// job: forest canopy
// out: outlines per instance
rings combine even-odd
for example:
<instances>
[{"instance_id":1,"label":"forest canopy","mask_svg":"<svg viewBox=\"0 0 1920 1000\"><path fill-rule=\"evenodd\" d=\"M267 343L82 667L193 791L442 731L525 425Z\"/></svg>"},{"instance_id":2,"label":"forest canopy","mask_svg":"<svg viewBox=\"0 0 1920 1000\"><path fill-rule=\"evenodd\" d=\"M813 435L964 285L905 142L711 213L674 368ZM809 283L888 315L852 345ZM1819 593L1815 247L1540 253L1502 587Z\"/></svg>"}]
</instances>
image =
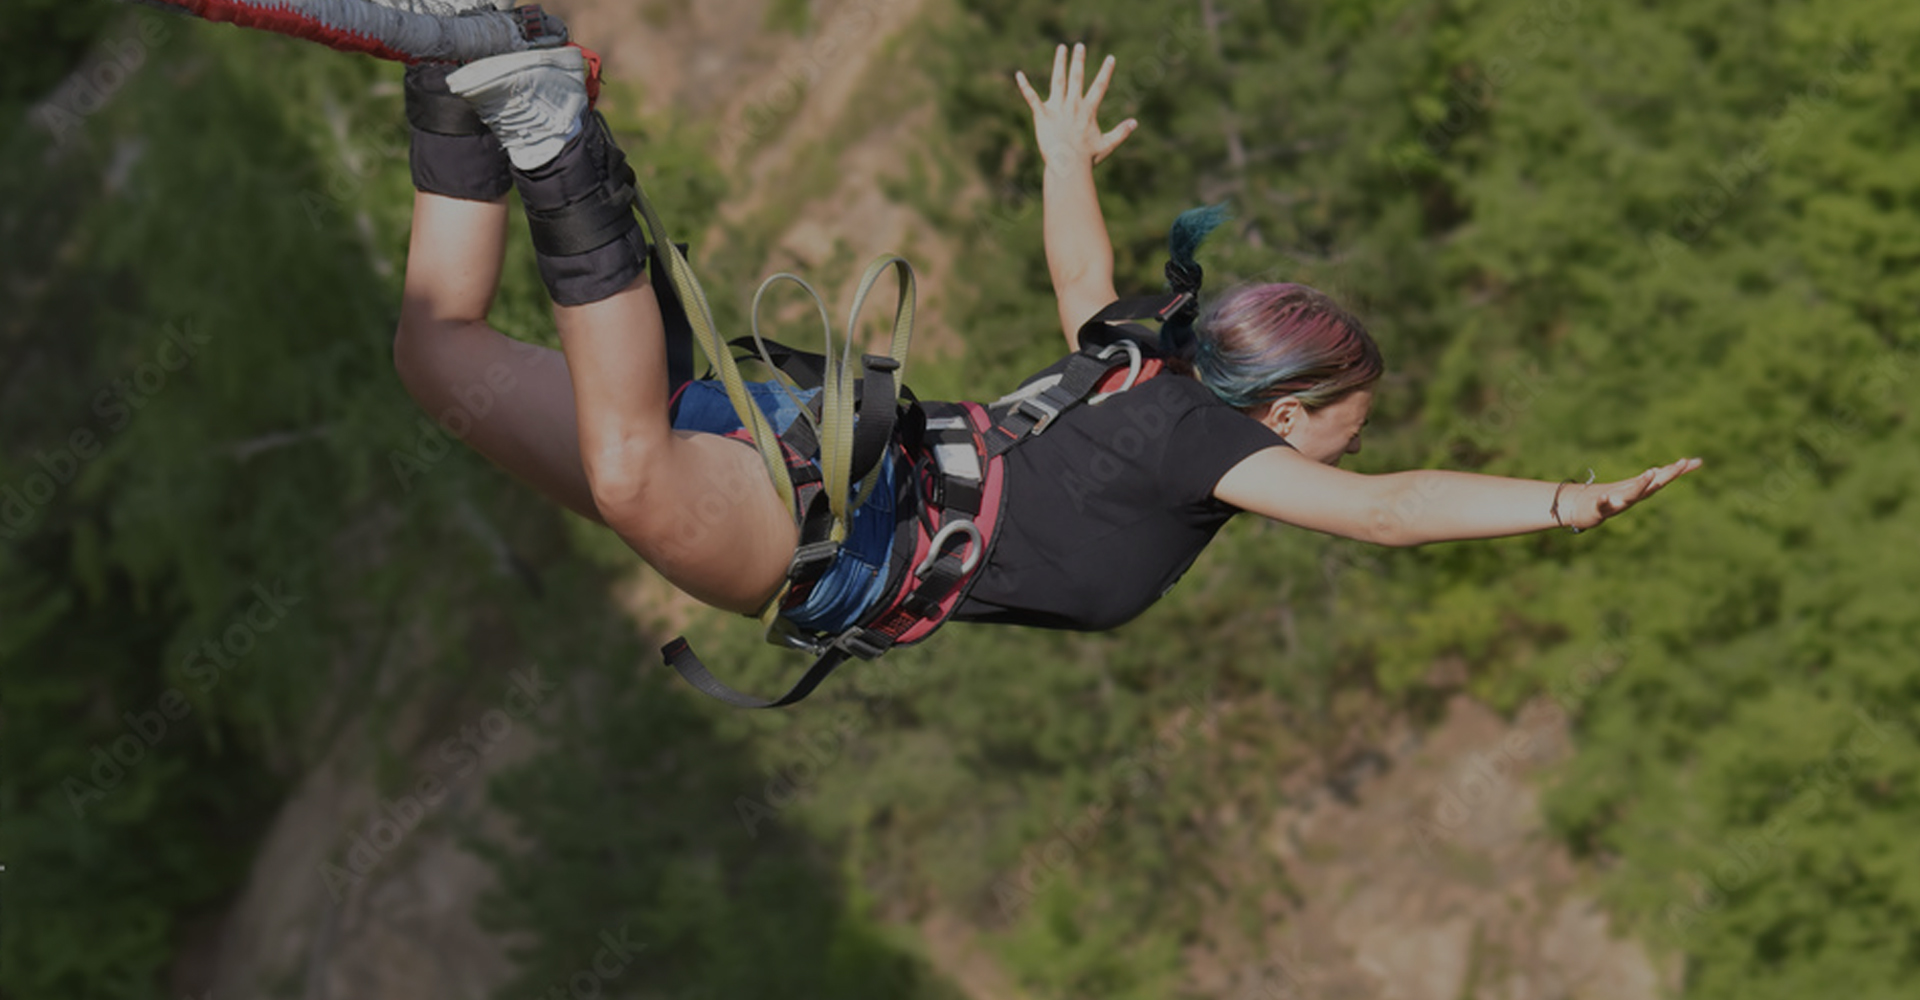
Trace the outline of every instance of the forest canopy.
<instances>
[{"instance_id":1,"label":"forest canopy","mask_svg":"<svg viewBox=\"0 0 1920 1000\"><path fill-rule=\"evenodd\" d=\"M616 913L666 945L657 981L609 981L607 996L947 996L899 938L884 900L954 900L1035 996L1172 996L1213 898L1182 877L1235 835L1217 815L1278 807L1272 775L1339 740L1363 704L1428 715L1448 692L1435 663L1470 664L1464 690L1513 714L1545 706L1579 746L1542 793L1554 834L1589 863L1619 927L1682 965L1687 997L1901 996L1919 972L1920 857L1907 846L1920 819L1920 515L1920 270L1920 7L1904 0L1600 4L1591 0L1358 0L1348 3L987 0L931 5L910 41L945 137L903 151L893 194L931 218L968 269L944 315L965 352L910 374L923 397L990 397L1052 360L1059 342L1039 230L1039 162L1011 72L1036 73L1062 38L1119 58L1107 120L1136 116L1143 127L1098 173L1125 292L1158 290L1167 224L1183 208L1228 200L1236 215L1202 253L1211 292L1237 281L1301 280L1335 295L1376 332L1390 363L1360 471L1439 467L1540 478L1620 477L1685 454L1705 456L1706 470L1601 531L1387 552L1240 519L1159 607L1113 635L957 628L841 685L816 713L765 721L715 713L667 682L611 597L624 564L420 418L390 370L409 202L403 120L394 67L110 4L31 0L14 15L48 27L5 36L0 242L6 277L0 437L0 857L5 859L0 991L22 998L157 997L186 927L235 893L274 809L343 731L380 746L382 727L424 691L497 694L483 646L537 655L590 693L491 794L519 831L512 844L475 838L502 881L485 919L524 943L519 993L540 993ZM770 235L718 218L728 182L694 116L644 118L614 99L615 127L647 144L643 181L688 232L722 235L697 263L715 288L758 274ZM1033 843L1098 801L1118 810L1065 876L1008 889ZM1219 734L1167 764L1151 797L1115 794L1141 740L1222 712ZM702 649L765 689L795 668L734 620L695 622ZM552 338L522 233L494 319L516 337ZM802 736L841 748L789 808L767 791ZM1251 927L1271 917L1251 890L1225 908ZM739 819L743 795L776 814L766 826ZM781 960L739 963L742 940Z\"/></svg>"}]
</instances>

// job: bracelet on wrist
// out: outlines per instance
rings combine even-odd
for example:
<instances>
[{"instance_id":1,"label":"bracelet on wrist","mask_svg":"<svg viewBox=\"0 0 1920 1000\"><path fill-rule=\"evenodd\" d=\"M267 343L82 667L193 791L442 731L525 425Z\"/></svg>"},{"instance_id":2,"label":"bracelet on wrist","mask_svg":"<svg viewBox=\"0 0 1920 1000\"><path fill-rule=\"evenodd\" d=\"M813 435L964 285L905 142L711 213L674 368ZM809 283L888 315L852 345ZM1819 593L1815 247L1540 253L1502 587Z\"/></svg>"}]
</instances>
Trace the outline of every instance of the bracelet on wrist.
<instances>
[{"instance_id":1,"label":"bracelet on wrist","mask_svg":"<svg viewBox=\"0 0 1920 1000\"><path fill-rule=\"evenodd\" d=\"M1561 496L1565 486L1577 483L1572 479L1565 479L1560 482L1556 489L1550 511L1550 515L1557 526L1566 528L1573 534L1582 533L1585 529L1572 525L1567 524L1561 517L1558 509ZM1595 471L1590 467L1588 479L1582 485L1591 485L1596 477Z\"/></svg>"}]
</instances>

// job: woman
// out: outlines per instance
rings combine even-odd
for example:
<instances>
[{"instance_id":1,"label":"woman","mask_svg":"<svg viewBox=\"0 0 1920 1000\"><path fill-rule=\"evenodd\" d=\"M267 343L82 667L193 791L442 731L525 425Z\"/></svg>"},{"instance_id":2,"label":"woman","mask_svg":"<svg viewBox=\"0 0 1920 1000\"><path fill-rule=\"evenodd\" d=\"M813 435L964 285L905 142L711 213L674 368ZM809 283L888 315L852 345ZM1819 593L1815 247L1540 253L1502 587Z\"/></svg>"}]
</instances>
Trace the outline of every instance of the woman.
<instances>
[{"instance_id":1,"label":"woman","mask_svg":"<svg viewBox=\"0 0 1920 1000\"><path fill-rule=\"evenodd\" d=\"M511 381L496 407L474 420L466 443L574 512L608 526L677 588L717 608L752 614L783 589L798 538L793 513L776 494L757 451L721 434L739 426L708 382L677 388L669 377L662 307L644 273L646 248L630 211L616 211L625 160L588 104L586 62L576 48L531 50L473 62L455 72L416 69L409 74L410 119L415 123L416 211L395 362L410 392L431 415L460 410L463 389ZM1701 465L1687 458L1618 482L1581 485L1429 470L1369 476L1339 470L1339 459L1358 450L1382 360L1364 327L1315 291L1294 285L1258 285L1221 296L1183 338L1175 323L1164 374L1095 406L1079 406L1008 455L1006 504L997 540L955 618L1085 629L1110 628L1137 615L1169 588L1224 522L1240 510L1329 534L1392 546L1597 526ZM1091 171L1135 130L1132 120L1102 132L1096 114L1115 67L1110 57L1087 83L1084 47L1059 48L1046 99L1018 74L1046 164L1043 235L1068 350L1087 321L1115 298L1112 254ZM858 514L847 545L795 615L829 636L861 619L885 589L897 470L888 468L886 484ZM500 272L508 185L526 202L564 351L529 348L490 329L485 320ZM759 398L777 425L791 418L791 403L770 390ZM486 123L463 119L453 93Z\"/></svg>"}]
</instances>

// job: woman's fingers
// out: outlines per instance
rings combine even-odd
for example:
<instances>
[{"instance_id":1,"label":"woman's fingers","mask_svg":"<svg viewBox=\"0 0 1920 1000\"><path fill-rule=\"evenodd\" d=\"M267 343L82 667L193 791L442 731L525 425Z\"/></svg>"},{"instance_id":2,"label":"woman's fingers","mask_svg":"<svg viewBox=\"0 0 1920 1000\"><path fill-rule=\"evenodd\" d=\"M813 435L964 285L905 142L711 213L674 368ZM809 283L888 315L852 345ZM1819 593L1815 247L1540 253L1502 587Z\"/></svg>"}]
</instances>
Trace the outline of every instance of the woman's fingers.
<instances>
[{"instance_id":1,"label":"woman's fingers","mask_svg":"<svg viewBox=\"0 0 1920 1000\"><path fill-rule=\"evenodd\" d=\"M1063 44L1057 46L1050 84L1049 100L1060 100L1065 92L1067 81L1067 46Z\"/></svg>"},{"instance_id":2,"label":"woman's fingers","mask_svg":"<svg viewBox=\"0 0 1920 1000\"><path fill-rule=\"evenodd\" d=\"M1086 100L1090 108L1096 112L1106 93L1116 65L1116 58L1110 54L1105 59L1086 95Z\"/></svg>"},{"instance_id":3,"label":"woman's fingers","mask_svg":"<svg viewBox=\"0 0 1920 1000\"><path fill-rule=\"evenodd\" d=\"M1079 100L1084 91L1086 50L1084 44L1076 43L1073 48L1070 64L1068 83L1068 95L1071 100Z\"/></svg>"},{"instance_id":4,"label":"woman's fingers","mask_svg":"<svg viewBox=\"0 0 1920 1000\"><path fill-rule=\"evenodd\" d=\"M1041 113L1042 103L1040 98L1023 72L1016 71L1016 82L1023 97L1033 113L1037 116Z\"/></svg>"},{"instance_id":5,"label":"woman's fingers","mask_svg":"<svg viewBox=\"0 0 1920 1000\"><path fill-rule=\"evenodd\" d=\"M1651 468L1632 479L1611 484L1602 490L1596 501L1596 513L1602 521L1627 509L1657 492L1676 479L1699 468L1704 464L1700 458L1681 459L1665 466Z\"/></svg>"},{"instance_id":6,"label":"woman's fingers","mask_svg":"<svg viewBox=\"0 0 1920 1000\"><path fill-rule=\"evenodd\" d=\"M1095 163L1102 161L1128 138L1137 127L1137 120L1130 119L1123 122L1102 136L1099 146L1095 149Z\"/></svg>"}]
</instances>

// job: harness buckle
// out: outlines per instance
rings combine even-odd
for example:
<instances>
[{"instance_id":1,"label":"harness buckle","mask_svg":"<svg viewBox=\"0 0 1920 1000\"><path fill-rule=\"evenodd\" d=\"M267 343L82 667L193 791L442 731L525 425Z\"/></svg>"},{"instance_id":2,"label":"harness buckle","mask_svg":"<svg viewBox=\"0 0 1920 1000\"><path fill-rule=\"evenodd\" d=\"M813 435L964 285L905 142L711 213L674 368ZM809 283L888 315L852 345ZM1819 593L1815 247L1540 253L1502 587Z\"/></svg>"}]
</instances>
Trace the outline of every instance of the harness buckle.
<instances>
[{"instance_id":1,"label":"harness buckle","mask_svg":"<svg viewBox=\"0 0 1920 1000\"><path fill-rule=\"evenodd\" d=\"M837 648L863 660L874 660L885 654L889 647L882 646L866 638L866 627L855 625L827 644L829 648Z\"/></svg>"},{"instance_id":2,"label":"harness buckle","mask_svg":"<svg viewBox=\"0 0 1920 1000\"><path fill-rule=\"evenodd\" d=\"M1037 422L1028 433L1036 436L1043 432L1061 412L1060 408L1045 401L1037 395L1018 400L1009 412L1028 416Z\"/></svg>"},{"instance_id":3,"label":"harness buckle","mask_svg":"<svg viewBox=\"0 0 1920 1000\"><path fill-rule=\"evenodd\" d=\"M941 528L930 540L928 554L914 570L915 578L924 578L941 556L946 545L956 533L970 536L972 546L960 569L963 574L970 574L977 568L984 555L985 543L983 535L972 520L963 518L952 521Z\"/></svg>"},{"instance_id":4,"label":"harness buckle","mask_svg":"<svg viewBox=\"0 0 1920 1000\"><path fill-rule=\"evenodd\" d=\"M799 582L834 559L839 551L841 544L830 539L797 546L787 574L789 581Z\"/></svg>"}]
</instances>

